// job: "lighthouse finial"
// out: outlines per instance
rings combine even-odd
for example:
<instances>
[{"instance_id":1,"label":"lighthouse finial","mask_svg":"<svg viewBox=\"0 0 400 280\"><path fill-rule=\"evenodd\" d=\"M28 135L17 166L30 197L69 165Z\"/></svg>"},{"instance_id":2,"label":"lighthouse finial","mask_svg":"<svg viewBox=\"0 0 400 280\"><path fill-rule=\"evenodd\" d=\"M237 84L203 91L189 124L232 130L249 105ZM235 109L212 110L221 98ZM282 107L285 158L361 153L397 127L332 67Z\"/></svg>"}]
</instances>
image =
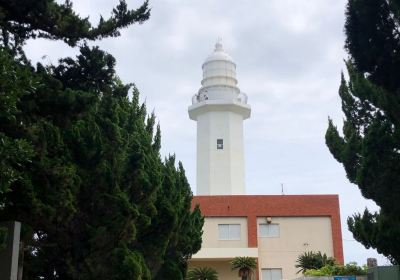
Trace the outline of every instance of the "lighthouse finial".
<instances>
[{"instance_id":1,"label":"lighthouse finial","mask_svg":"<svg viewBox=\"0 0 400 280\"><path fill-rule=\"evenodd\" d=\"M222 39L223 38L219 37L218 36L217 41L215 45L215 51L223 51L222 43Z\"/></svg>"}]
</instances>

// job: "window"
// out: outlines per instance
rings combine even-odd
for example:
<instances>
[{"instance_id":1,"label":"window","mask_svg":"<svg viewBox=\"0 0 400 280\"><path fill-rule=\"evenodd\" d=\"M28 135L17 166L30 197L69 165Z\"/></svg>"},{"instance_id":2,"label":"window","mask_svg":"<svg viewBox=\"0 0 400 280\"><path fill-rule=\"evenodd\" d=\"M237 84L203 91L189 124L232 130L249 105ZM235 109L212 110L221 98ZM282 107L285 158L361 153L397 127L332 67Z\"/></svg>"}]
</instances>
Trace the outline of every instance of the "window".
<instances>
[{"instance_id":1,"label":"window","mask_svg":"<svg viewBox=\"0 0 400 280\"><path fill-rule=\"evenodd\" d=\"M223 147L223 139L217 139L217 149L221 149L222 151Z\"/></svg>"},{"instance_id":2,"label":"window","mask_svg":"<svg viewBox=\"0 0 400 280\"><path fill-rule=\"evenodd\" d=\"M219 224L218 226L219 236L219 240L240 240L240 224Z\"/></svg>"},{"instance_id":3,"label":"window","mask_svg":"<svg viewBox=\"0 0 400 280\"><path fill-rule=\"evenodd\" d=\"M279 237L280 235L280 231L279 224L259 224L259 237Z\"/></svg>"},{"instance_id":4,"label":"window","mask_svg":"<svg viewBox=\"0 0 400 280\"><path fill-rule=\"evenodd\" d=\"M282 278L282 269L262 269L261 273L262 275L261 279L264 280L281 280Z\"/></svg>"}]
</instances>

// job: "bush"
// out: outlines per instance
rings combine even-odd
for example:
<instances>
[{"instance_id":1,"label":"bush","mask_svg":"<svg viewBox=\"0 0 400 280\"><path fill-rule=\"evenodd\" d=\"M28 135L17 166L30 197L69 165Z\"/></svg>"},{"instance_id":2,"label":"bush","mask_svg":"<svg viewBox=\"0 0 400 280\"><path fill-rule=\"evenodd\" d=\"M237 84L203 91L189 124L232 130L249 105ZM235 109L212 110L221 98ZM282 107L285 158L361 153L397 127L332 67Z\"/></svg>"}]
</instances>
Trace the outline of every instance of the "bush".
<instances>
[{"instance_id":1,"label":"bush","mask_svg":"<svg viewBox=\"0 0 400 280\"><path fill-rule=\"evenodd\" d=\"M347 264L343 266L344 265L327 265L319 269L308 269L304 274L307 276L348 276L352 275L353 276L366 275L367 273L367 267L365 266L362 267L357 265L357 263L353 262L351 262Z\"/></svg>"},{"instance_id":2,"label":"bush","mask_svg":"<svg viewBox=\"0 0 400 280\"><path fill-rule=\"evenodd\" d=\"M324 253L323 255L320 251L316 252L310 251L309 252L305 252L298 256L297 260L297 264L294 266L297 268L301 268L297 273L303 272L303 275L306 271L319 269L325 266L332 266L336 263L335 262L334 258L330 257L329 257Z\"/></svg>"},{"instance_id":3,"label":"bush","mask_svg":"<svg viewBox=\"0 0 400 280\"><path fill-rule=\"evenodd\" d=\"M198 267L200 268L195 268L188 271L187 278L185 279L190 280L218 280L217 272L214 268L208 267Z\"/></svg>"}]
</instances>

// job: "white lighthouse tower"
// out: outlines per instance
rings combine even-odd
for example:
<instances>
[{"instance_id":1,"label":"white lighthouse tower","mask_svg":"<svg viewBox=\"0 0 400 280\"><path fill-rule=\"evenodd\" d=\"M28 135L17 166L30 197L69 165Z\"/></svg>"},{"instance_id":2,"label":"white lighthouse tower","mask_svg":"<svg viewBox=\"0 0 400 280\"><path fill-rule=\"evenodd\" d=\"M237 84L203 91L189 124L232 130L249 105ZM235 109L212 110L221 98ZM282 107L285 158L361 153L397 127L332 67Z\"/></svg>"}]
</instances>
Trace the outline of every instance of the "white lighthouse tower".
<instances>
[{"instance_id":1,"label":"white lighthouse tower","mask_svg":"<svg viewBox=\"0 0 400 280\"><path fill-rule=\"evenodd\" d=\"M188 109L190 119L197 121L197 195L234 195L245 194L245 173L243 135L243 120L250 117L251 108L247 103L247 96L237 87L236 66L231 57L223 49L222 45L219 40L215 46L215 50L209 55L202 66L203 74L202 86L192 99L192 104Z\"/></svg>"}]
</instances>

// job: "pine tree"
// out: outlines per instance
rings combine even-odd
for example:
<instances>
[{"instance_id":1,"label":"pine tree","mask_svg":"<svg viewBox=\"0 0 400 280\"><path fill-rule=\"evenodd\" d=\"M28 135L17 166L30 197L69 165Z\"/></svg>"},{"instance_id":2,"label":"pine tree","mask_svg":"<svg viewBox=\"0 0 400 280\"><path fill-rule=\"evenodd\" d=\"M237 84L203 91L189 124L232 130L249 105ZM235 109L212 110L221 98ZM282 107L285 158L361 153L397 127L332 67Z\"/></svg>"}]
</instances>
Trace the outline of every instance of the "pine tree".
<instances>
[{"instance_id":1,"label":"pine tree","mask_svg":"<svg viewBox=\"0 0 400 280\"><path fill-rule=\"evenodd\" d=\"M191 201L192 195L185 174L182 164L179 162L177 170L175 167L175 156L170 156L165 162L162 189L158 198L158 208L162 211L164 216L160 219L160 223L151 229L150 233L151 239L147 236L143 236L143 242L158 239L160 240L156 243L152 241L153 246L162 243L163 252L159 261L150 265L154 271L155 279L169 279L184 280L187 270L187 260L191 257L193 252L197 252L201 247L202 227L204 220L197 205L191 213ZM169 238L159 239L162 235L162 231L167 231L171 233Z\"/></svg>"},{"instance_id":2,"label":"pine tree","mask_svg":"<svg viewBox=\"0 0 400 280\"><path fill-rule=\"evenodd\" d=\"M15 10L16 2L0 3L0 14L6 14L0 21L3 39L0 54L0 108L0 168L1 173L0 200L0 221L19 220L23 226L21 239L24 245L24 279L153 279L173 267L177 275L185 276L187 258L200 249L203 220L197 207L193 212L190 207L192 195L181 164L176 169L174 157L162 161L160 155L161 133L153 114L148 115L145 104L139 104L139 92L134 85L122 83L115 72L115 58L96 47L88 47L84 41L117 35L119 28L145 20L148 16L147 2L135 12L128 11L123 1L113 12L113 19L94 28L74 14L70 1L63 5L45 0L27 3L25 14ZM31 65L22 52L22 44L28 38L37 36L63 40L72 46L82 40L80 54L75 58L63 58L55 65ZM170 279L180 279L171 275Z\"/></svg>"},{"instance_id":3,"label":"pine tree","mask_svg":"<svg viewBox=\"0 0 400 280\"><path fill-rule=\"evenodd\" d=\"M119 30L135 23L142 23L148 19L150 15L150 11L147 0L137 10L128 10L125 0L120 0L118 5L113 9L110 18L105 19L101 16L99 22L96 26L92 26L88 18L81 18L73 9L71 0L66 0L64 4L60 4L54 0L0 0L0 10L1 42L3 46L11 50L14 54L18 53L23 54L22 47L26 40L32 38L46 38L54 40L62 40L70 46L76 46L77 43L86 40L96 40L108 37L115 37L120 35Z\"/></svg>"},{"instance_id":4,"label":"pine tree","mask_svg":"<svg viewBox=\"0 0 400 280\"><path fill-rule=\"evenodd\" d=\"M355 238L368 248L375 248L390 259L394 263L400 262L400 194L400 80L397 75L400 71L400 5L399 1L371 0L349 0L347 7L345 28L346 34L346 48L350 55L347 65L349 77L348 81L342 76L339 94L342 100L342 107L345 117L342 137L330 119L326 137L326 142L333 156L344 165L348 179L359 187L363 196L376 202L380 208L379 212L371 213L366 209L363 214L355 214L348 219L349 228Z\"/></svg>"}]
</instances>

